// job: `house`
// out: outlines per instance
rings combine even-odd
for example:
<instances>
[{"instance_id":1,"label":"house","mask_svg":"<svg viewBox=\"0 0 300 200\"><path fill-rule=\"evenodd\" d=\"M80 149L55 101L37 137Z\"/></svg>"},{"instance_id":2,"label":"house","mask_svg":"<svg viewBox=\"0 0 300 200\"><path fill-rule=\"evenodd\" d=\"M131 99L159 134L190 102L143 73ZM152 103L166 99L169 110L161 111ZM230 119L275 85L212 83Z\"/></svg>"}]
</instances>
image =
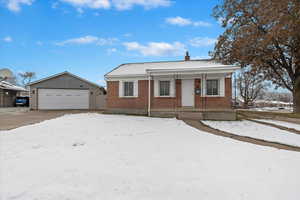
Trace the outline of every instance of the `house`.
<instances>
[{"instance_id":1,"label":"house","mask_svg":"<svg viewBox=\"0 0 300 200\"><path fill-rule=\"evenodd\" d=\"M33 110L66 110L64 109L92 110L103 109L105 106L105 96L106 92L104 88L99 86L96 84L86 80L73 74L66 71L31 83L29 84L30 90L30 108Z\"/></svg>"},{"instance_id":2,"label":"house","mask_svg":"<svg viewBox=\"0 0 300 200\"><path fill-rule=\"evenodd\" d=\"M0 107L12 107L15 105L15 101L16 97L20 95L20 93L22 93L28 91L24 88L10 83L6 81L0 81Z\"/></svg>"},{"instance_id":3,"label":"house","mask_svg":"<svg viewBox=\"0 0 300 200\"><path fill-rule=\"evenodd\" d=\"M165 115L178 116L178 113L189 112L198 112L200 118L212 118L216 119L224 114L224 112L232 114L225 114L229 118L235 118L231 108L232 88L231 74L240 67L229 65L224 65L213 60L208 59L198 60L191 60L187 52L184 61L151 62L122 64L105 75L107 83L107 111L113 113L146 114L150 116ZM206 117L202 116L205 111Z\"/></svg>"}]
</instances>

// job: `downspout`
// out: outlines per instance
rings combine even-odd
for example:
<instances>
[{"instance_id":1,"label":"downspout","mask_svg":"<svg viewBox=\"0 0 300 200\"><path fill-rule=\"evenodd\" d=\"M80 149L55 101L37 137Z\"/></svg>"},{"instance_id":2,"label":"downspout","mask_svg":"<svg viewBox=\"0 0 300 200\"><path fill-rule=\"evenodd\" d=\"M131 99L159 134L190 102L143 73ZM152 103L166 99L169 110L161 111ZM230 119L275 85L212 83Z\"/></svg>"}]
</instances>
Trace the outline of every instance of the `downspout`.
<instances>
[{"instance_id":1,"label":"downspout","mask_svg":"<svg viewBox=\"0 0 300 200\"><path fill-rule=\"evenodd\" d=\"M205 93L204 88L204 74L201 74L202 78L201 76L201 94L202 106L202 110L204 110L204 100L205 96L204 98Z\"/></svg>"},{"instance_id":2,"label":"downspout","mask_svg":"<svg viewBox=\"0 0 300 200\"><path fill-rule=\"evenodd\" d=\"M151 75L149 72L148 81L148 115L150 118L151 114Z\"/></svg>"},{"instance_id":3,"label":"downspout","mask_svg":"<svg viewBox=\"0 0 300 200\"><path fill-rule=\"evenodd\" d=\"M203 110L206 110L206 88L207 90L206 86L206 82L207 74L202 74L203 81L202 79L203 85L203 90L202 88L203 94Z\"/></svg>"}]
</instances>

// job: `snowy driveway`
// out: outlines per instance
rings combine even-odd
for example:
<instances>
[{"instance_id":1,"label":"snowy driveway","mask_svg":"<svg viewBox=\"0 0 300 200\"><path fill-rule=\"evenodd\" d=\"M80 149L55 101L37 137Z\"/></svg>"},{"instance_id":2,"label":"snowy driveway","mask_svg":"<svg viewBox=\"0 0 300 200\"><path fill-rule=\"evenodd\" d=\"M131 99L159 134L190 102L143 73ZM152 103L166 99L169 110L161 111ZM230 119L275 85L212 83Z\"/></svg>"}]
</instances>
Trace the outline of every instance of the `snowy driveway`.
<instances>
[{"instance_id":1,"label":"snowy driveway","mask_svg":"<svg viewBox=\"0 0 300 200\"><path fill-rule=\"evenodd\" d=\"M80 200L85 199L94 200L98 199L113 200L187 200L212 199L233 200L250 199L279 200L283 199L296 200L300 197L299 183L300 153L259 146L240 142L202 132L190 127L183 122L175 119L168 119L96 114L78 114L70 115L9 131L0 131L0 200L16 199L29 200L35 199L48 200Z\"/></svg>"}]
</instances>

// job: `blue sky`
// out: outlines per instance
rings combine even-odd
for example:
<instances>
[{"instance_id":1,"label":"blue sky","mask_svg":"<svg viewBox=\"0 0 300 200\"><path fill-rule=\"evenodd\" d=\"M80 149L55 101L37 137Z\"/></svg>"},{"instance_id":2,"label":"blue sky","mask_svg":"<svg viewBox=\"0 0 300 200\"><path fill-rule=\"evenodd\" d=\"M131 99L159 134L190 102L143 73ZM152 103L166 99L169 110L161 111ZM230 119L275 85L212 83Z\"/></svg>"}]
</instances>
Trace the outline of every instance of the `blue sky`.
<instances>
[{"instance_id":1,"label":"blue sky","mask_svg":"<svg viewBox=\"0 0 300 200\"><path fill-rule=\"evenodd\" d=\"M108 0L0 0L0 68L9 68L15 72L30 71L36 72L38 79L67 70L75 74L99 84L103 84L103 75L121 63L169 60L178 60L183 59L184 51L188 50L193 58L208 58L208 51L212 50L217 37L222 33L222 29L218 23L211 15L212 9L218 2L217 0Z\"/></svg>"}]
</instances>

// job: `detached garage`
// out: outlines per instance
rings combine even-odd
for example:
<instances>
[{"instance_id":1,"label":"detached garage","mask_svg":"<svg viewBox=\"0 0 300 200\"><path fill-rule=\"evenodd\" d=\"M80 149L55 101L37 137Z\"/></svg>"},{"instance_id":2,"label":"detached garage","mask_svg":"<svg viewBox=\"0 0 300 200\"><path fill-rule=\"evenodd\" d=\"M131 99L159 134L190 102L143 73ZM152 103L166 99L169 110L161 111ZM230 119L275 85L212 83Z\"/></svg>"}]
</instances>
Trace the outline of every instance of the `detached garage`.
<instances>
[{"instance_id":1,"label":"detached garage","mask_svg":"<svg viewBox=\"0 0 300 200\"><path fill-rule=\"evenodd\" d=\"M30 108L34 110L65 110L69 109L80 110L89 110L104 109L105 105L105 97L106 92L104 88L68 72L64 72L50 77L33 82L29 84L30 88Z\"/></svg>"}]
</instances>

